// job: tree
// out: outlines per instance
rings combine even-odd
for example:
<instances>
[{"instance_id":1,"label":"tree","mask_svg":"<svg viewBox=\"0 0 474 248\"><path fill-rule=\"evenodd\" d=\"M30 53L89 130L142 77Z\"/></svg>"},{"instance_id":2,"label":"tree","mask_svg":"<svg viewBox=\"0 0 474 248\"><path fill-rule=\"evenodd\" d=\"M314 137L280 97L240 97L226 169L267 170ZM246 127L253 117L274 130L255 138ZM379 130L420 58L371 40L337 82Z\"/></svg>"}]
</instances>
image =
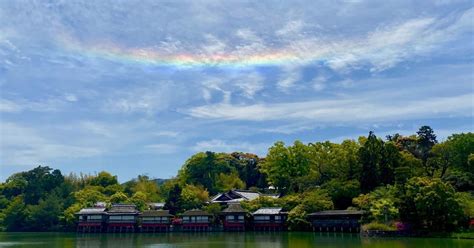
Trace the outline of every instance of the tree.
<instances>
[{"instance_id":1,"label":"tree","mask_svg":"<svg viewBox=\"0 0 474 248\"><path fill-rule=\"evenodd\" d=\"M101 192L100 191L101 187L95 186L87 186L87 187L74 193L74 197L77 203L84 207L89 207L94 206L97 202L104 201L108 198Z\"/></svg>"},{"instance_id":2,"label":"tree","mask_svg":"<svg viewBox=\"0 0 474 248\"><path fill-rule=\"evenodd\" d=\"M453 230L458 223L463 217L463 210L456 198L455 191L453 187L447 183L442 182L439 178L416 177L412 178L406 183L400 211L401 217L406 221L414 222L415 226L419 228L426 228L430 230Z\"/></svg>"},{"instance_id":3,"label":"tree","mask_svg":"<svg viewBox=\"0 0 474 248\"><path fill-rule=\"evenodd\" d=\"M198 153L189 158L178 173L178 177L181 183L184 184L202 185L205 188L212 194L219 192L215 186L216 178L220 173L226 173L226 174L231 172L231 168L229 164L229 161L225 159L228 156L225 154L218 154L211 152L204 153Z\"/></svg>"},{"instance_id":4,"label":"tree","mask_svg":"<svg viewBox=\"0 0 474 248\"><path fill-rule=\"evenodd\" d=\"M209 200L209 194L207 190L205 190L202 186L198 186L187 184L182 190L181 195L181 199L182 203L181 208L185 210L200 208Z\"/></svg>"},{"instance_id":5,"label":"tree","mask_svg":"<svg viewBox=\"0 0 474 248\"><path fill-rule=\"evenodd\" d=\"M268 179L272 185L276 187L278 191L282 193L297 192L300 190L298 186L297 179L305 175L309 172L310 160L309 161L308 147L299 141L295 141L294 145L286 148L284 142L278 141L270 148L265 161L262 165L261 171L266 174Z\"/></svg>"},{"instance_id":6,"label":"tree","mask_svg":"<svg viewBox=\"0 0 474 248\"><path fill-rule=\"evenodd\" d=\"M42 199L40 200L38 205L30 205L29 207L28 228L34 230L40 230L44 231L57 230L59 229L60 217L63 211L63 205L61 200L58 196L54 194L49 194L44 200Z\"/></svg>"},{"instance_id":7,"label":"tree","mask_svg":"<svg viewBox=\"0 0 474 248\"><path fill-rule=\"evenodd\" d=\"M336 179L332 179L332 180L322 186L327 191L333 202L336 209L345 209L351 205L352 199L360 194L360 185L359 181L355 180L345 181L341 181Z\"/></svg>"},{"instance_id":8,"label":"tree","mask_svg":"<svg viewBox=\"0 0 474 248\"><path fill-rule=\"evenodd\" d=\"M169 210L170 213L174 215L178 213L178 212L181 208L182 202L181 195L182 189L178 183L175 183L171 190L169 192L167 198L166 196L166 200L164 208Z\"/></svg>"},{"instance_id":9,"label":"tree","mask_svg":"<svg viewBox=\"0 0 474 248\"><path fill-rule=\"evenodd\" d=\"M122 192L118 192L114 194L110 197L110 200L109 198L110 203L124 203L128 201L128 196Z\"/></svg>"},{"instance_id":10,"label":"tree","mask_svg":"<svg viewBox=\"0 0 474 248\"><path fill-rule=\"evenodd\" d=\"M259 167L263 160L256 155L255 154L238 152L234 152L230 154L229 162L231 167L235 168L238 173L240 179L244 182L246 187L251 188L249 187L265 188L267 187L265 175L260 172Z\"/></svg>"},{"instance_id":11,"label":"tree","mask_svg":"<svg viewBox=\"0 0 474 248\"><path fill-rule=\"evenodd\" d=\"M133 192L141 192L145 194L146 196L146 200L149 201L154 202L152 201L157 201L160 199L158 186L155 181L151 180L148 176L144 175L139 175L133 187Z\"/></svg>"},{"instance_id":12,"label":"tree","mask_svg":"<svg viewBox=\"0 0 474 248\"><path fill-rule=\"evenodd\" d=\"M427 173L429 176L433 176L431 172L427 166L427 161L430 155L430 152L432 148L435 144L437 144L436 136L432 128L428 126L422 126L417 132L418 136L417 143L417 149L424 166L425 166Z\"/></svg>"},{"instance_id":13,"label":"tree","mask_svg":"<svg viewBox=\"0 0 474 248\"><path fill-rule=\"evenodd\" d=\"M118 184L118 181L116 176L112 176L110 173L103 171L96 176L90 179L90 185L105 187Z\"/></svg>"},{"instance_id":14,"label":"tree","mask_svg":"<svg viewBox=\"0 0 474 248\"><path fill-rule=\"evenodd\" d=\"M392 142L386 142L388 143L383 143L383 147L382 156L380 164L380 179L382 184L393 184L395 179L395 170L400 166L401 160L401 156L398 149L394 143Z\"/></svg>"},{"instance_id":15,"label":"tree","mask_svg":"<svg viewBox=\"0 0 474 248\"><path fill-rule=\"evenodd\" d=\"M220 191L221 192L223 192L234 189L245 189L245 184L239 177L239 176L237 172L233 172L229 174L220 173L216 179L216 189Z\"/></svg>"},{"instance_id":16,"label":"tree","mask_svg":"<svg viewBox=\"0 0 474 248\"><path fill-rule=\"evenodd\" d=\"M148 200L147 201L147 197L148 197L146 193L139 191L137 191L137 192L133 194L133 196L128 200L132 203L136 205L138 210L142 211L146 209Z\"/></svg>"},{"instance_id":17,"label":"tree","mask_svg":"<svg viewBox=\"0 0 474 248\"><path fill-rule=\"evenodd\" d=\"M26 206L25 204L22 196L18 196L13 199L9 205L4 211L3 213L5 216L3 220L3 226L5 226L6 230L9 231L20 231L25 229L28 227L27 224L26 220L28 215L26 210Z\"/></svg>"},{"instance_id":18,"label":"tree","mask_svg":"<svg viewBox=\"0 0 474 248\"><path fill-rule=\"evenodd\" d=\"M380 165L382 158L383 145L382 141L378 139L372 131L370 131L367 140L363 146L359 150L359 160L362 165L362 169L360 181L361 187L362 192L368 192L380 185L380 174L378 173Z\"/></svg>"},{"instance_id":19,"label":"tree","mask_svg":"<svg viewBox=\"0 0 474 248\"><path fill-rule=\"evenodd\" d=\"M399 210L396 205L396 204L393 200L385 198L381 198L383 199L379 199L372 203L370 208L370 212L372 216L377 222L382 223L388 224L389 222L397 219L399 215Z\"/></svg>"}]
</instances>

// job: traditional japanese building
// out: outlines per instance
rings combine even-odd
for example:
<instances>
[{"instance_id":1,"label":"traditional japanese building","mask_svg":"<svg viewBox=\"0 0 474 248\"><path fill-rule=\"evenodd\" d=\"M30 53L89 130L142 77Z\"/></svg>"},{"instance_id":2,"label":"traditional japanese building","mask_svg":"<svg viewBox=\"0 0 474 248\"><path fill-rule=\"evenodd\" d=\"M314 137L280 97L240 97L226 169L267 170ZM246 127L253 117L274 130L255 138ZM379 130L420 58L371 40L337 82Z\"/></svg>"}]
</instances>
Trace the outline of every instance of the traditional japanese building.
<instances>
[{"instance_id":1,"label":"traditional japanese building","mask_svg":"<svg viewBox=\"0 0 474 248\"><path fill-rule=\"evenodd\" d=\"M107 232L134 232L137 226L137 218L140 212L136 208L136 206L132 204L113 204L111 208L107 213L108 216L107 221Z\"/></svg>"},{"instance_id":2,"label":"traditional japanese building","mask_svg":"<svg viewBox=\"0 0 474 248\"><path fill-rule=\"evenodd\" d=\"M241 207L240 203L229 203L227 208L222 211L221 214L223 217L223 227L225 231L245 231L245 222L247 211Z\"/></svg>"},{"instance_id":3,"label":"traditional japanese building","mask_svg":"<svg viewBox=\"0 0 474 248\"><path fill-rule=\"evenodd\" d=\"M102 232L105 225L106 217L107 216L105 210L107 209L103 208L85 208L74 214L79 217L78 218L77 231L80 232Z\"/></svg>"},{"instance_id":4,"label":"traditional japanese building","mask_svg":"<svg viewBox=\"0 0 474 248\"><path fill-rule=\"evenodd\" d=\"M340 210L331 210L329 211L324 211L313 213L308 215L308 218L312 225L313 231L328 232L360 232L360 220L365 213L364 211Z\"/></svg>"},{"instance_id":5,"label":"traditional japanese building","mask_svg":"<svg viewBox=\"0 0 474 248\"><path fill-rule=\"evenodd\" d=\"M254 230L259 231L280 231L286 229L286 225L285 225L287 217L287 213L282 211L282 208L278 207L267 207L265 208L261 208L256 211L252 214L253 218L252 226Z\"/></svg>"},{"instance_id":6,"label":"traditional japanese building","mask_svg":"<svg viewBox=\"0 0 474 248\"><path fill-rule=\"evenodd\" d=\"M262 196L264 196L274 198L279 198L279 194L261 194L263 193L247 190L229 190L229 191L222 193L220 193L212 198L211 201L213 203L219 203L224 204L234 202L246 201L250 201Z\"/></svg>"},{"instance_id":7,"label":"traditional japanese building","mask_svg":"<svg viewBox=\"0 0 474 248\"><path fill-rule=\"evenodd\" d=\"M141 213L139 217L140 219L140 231L143 232L165 232L170 231L171 223L171 221L173 217L174 216L169 213L169 210L146 210Z\"/></svg>"},{"instance_id":8,"label":"traditional japanese building","mask_svg":"<svg viewBox=\"0 0 474 248\"><path fill-rule=\"evenodd\" d=\"M191 210L189 210L185 212L181 215L182 217L182 230L185 231L210 231L211 229L211 219L212 215L207 212L201 210L195 209Z\"/></svg>"}]
</instances>

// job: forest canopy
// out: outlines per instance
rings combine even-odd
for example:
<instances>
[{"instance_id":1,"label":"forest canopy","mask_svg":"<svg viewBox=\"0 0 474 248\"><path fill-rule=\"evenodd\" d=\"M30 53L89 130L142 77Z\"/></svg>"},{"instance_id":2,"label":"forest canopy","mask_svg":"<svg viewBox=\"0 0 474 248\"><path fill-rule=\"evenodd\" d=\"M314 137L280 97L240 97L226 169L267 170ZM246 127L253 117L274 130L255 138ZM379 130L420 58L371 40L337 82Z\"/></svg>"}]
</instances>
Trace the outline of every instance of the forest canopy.
<instances>
[{"instance_id":1,"label":"forest canopy","mask_svg":"<svg viewBox=\"0 0 474 248\"><path fill-rule=\"evenodd\" d=\"M230 153L200 152L190 157L183 165L174 178L160 182L145 175L139 175L131 181L119 183L117 176L104 171L94 175L74 174L64 175L59 171L46 166L39 166L31 170L14 174L0 185L0 228L10 231L37 231L70 230L74 227L76 218L74 214L84 207L90 207L98 202L113 203L133 203L141 210L146 209L149 202L165 202L165 208L175 215L189 209L202 208L216 215L221 210L221 206L209 203L209 199L218 193L234 189L245 189L269 193L279 193L281 197L277 199L262 197L242 204L247 210L252 211L264 206L280 206L289 212L288 224L292 230L306 229L308 225L306 215L313 212L332 209L358 209L367 211L370 215L363 221L393 226L397 222L410 223L414 228L438 231L449 231L467 227L469 218L474 215L474 133L453 134L440 143L431 127L423 125L417 133L409 136L395 134L382 138L371 132L365 137L345 140L340 143L324 142L305 143L296 140L291 146L277 140L263 159L254 154L238 152Z\"/></svg>"}]
</instances>

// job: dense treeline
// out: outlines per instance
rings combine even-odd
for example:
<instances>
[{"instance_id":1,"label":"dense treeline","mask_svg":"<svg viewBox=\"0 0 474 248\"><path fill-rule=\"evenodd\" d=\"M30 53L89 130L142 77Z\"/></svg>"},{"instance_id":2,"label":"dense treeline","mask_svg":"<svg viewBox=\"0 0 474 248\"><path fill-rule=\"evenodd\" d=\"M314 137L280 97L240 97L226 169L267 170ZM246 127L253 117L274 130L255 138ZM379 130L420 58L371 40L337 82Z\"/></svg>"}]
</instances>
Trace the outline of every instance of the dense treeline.
<instances>
[{"instance_id":1,"label":"dense treeline","mask_svg":"<svg viewBox=\"0 0 474 248\"><path fill-rule=\"evenodd\" d=\"M249 189L269 193L281 193L281 199L262 197L253 201L243 203L243 207L251 211L263 206L281 206L289 212L289 225L292 230L306 229L309 225L305 217L307 213L331 209L361 209L370 213L364 221L378 228L391 228L402 223L417 230L448 231L467 227L469 217L474 216L474 133L453 134L440 144L430 126L422 126L416 134L409 136L394 134L381 139L372 132L366 137L360 137L356 140L346 140L339 144L327 141L307 144L297 141L289 147L282 142L275 142L264 159L252 154L236 152L231 154L208 152L195 154L184 163L177 176L160 184L144 175L120 185L116 177L107 172L101 172L96 175L64 175L58 170L40 166L29 171L11 175L0 187L0 222L3 229L11 231L47 230L70 230L75 224L75 213L84 207L93 206L96 202L117 203L134 203L141 209L145 209L148 202L166 202L165 207L175 214L194 208L202 208L216 215L222 208L216 204L208 204L210 197L216 193L232 189Z\"/></svg>"}]
</instances>

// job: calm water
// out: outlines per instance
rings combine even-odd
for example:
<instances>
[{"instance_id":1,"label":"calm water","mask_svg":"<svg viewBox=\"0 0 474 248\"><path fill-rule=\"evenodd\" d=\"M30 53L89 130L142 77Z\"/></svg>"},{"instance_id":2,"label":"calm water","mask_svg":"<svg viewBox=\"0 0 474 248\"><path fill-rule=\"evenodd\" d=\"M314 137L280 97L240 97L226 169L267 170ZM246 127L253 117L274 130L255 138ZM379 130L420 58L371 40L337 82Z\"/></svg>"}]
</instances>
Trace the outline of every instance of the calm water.
<instances>
[{"instance_id":1,"label":"calm water","mask_svg":"<svg viewBox=\"0 0 474 248\"><path fill-rule=\"evenodd\" d=\"M69 234L59 233L0 233L0 247L117 247L204 247L208 248L233 247L259 248L286 247L324 247L328 248L343 247L355 248L359 247L382 248L416 248L427 247L434 248L438 247L461 248L474 248L474 240L436 239L400 238L362 238L357 235L346 234L290 233L248 233L199 233L195 234L185 233L151 234L78 234L71 233Z\"/></svg>"}]
</instances>

